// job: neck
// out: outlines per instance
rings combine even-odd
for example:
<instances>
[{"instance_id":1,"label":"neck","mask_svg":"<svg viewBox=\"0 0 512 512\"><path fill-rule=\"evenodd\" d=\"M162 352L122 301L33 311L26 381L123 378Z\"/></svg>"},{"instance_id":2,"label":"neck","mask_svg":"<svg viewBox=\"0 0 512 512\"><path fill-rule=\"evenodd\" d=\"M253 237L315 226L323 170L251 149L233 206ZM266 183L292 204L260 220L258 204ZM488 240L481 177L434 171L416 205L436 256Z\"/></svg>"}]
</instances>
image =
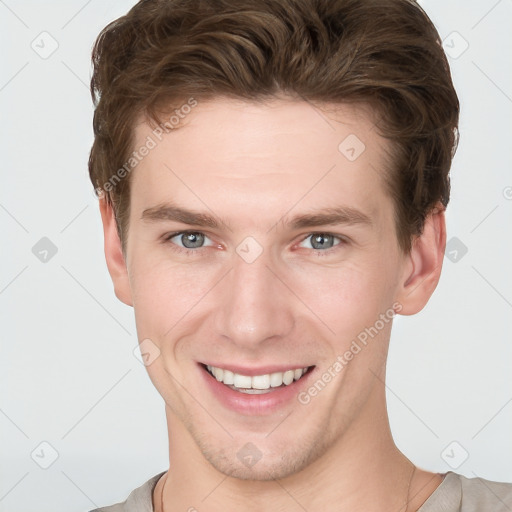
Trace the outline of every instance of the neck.
<instances>
[{"instance_id":1,"label":"neck","mask_svg":"<svg viewBox=\"0 0 512 512\"><path fill-rule=\"evenodd\" d=\"M167 407L166 411L169 433L170 469L155 491L155 511L160 512L160 499L164 499L164 512L172 512L180 510L200 510L205 507L212 512L218 512L240 508L249 512L270 509L276 512L291 512L307 510L332 510L335 503L337 511L362 512L388 510L400 512L410 512L418 507L442 480L433 481L436 475L419 470L415 471L412 479L414 465L397 449L392 438L386 410L384 385L375 388L362 412L324 454L301 471L279 480L256 481L233 478L219 472L206 460L181 421Z\"/></svg>"}]
</instances>

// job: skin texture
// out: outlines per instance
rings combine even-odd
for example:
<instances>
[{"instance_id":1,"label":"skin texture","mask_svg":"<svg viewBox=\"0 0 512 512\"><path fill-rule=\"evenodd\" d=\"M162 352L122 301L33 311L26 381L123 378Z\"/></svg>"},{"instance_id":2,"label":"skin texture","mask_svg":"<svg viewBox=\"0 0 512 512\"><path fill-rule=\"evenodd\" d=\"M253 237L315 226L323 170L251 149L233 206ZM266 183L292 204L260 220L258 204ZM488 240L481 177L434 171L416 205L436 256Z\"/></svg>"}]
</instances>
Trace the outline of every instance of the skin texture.
<instances>
[{"instance_id":1,"label":"skin texture","mask_svg":"<svg viewBox=\"0 0 512 512\"><path fill-rule=\"evenodd\" d=\"M379 136L366 109L340 104L326 112L305 102L282 98L261 104L219 98L198 104L175 131L165 135L133 171L128 237L123 255L111 208L102 200L100 205L105 235L105 252L116 295L123 302L134 307L139 341L150 338L161 354L146 369L165 402L169 434L170 470L154 492L155 510L159 510L162 491L166 511L181 510L287 510L404 510L412 465L396 448L390 432L385 399L385 365L392 322L388 322L308 405L292 400L273 414L243 415L224 407L203 384L197 363L221 362L249 367L277 364L293 367L315 366L316 378L320 377L362 332L395 306L403 315L415 314L423 308L438 283L446 240L444 212L436 209L427 219L422 235L415 240L410 254L404 254L397 245L392 200L386 193L381 170L386 167L388 142ZM286 222L297 215L340 206L356 209L370 218L371 224L354 223L294 229ZM223 219L218 227L194 227L177 221L143 219L143 212L170 201L179 206ZM416 510L441 482L441 476L417 469L411 482L409 510ZM166 241L169 234L187 230L205 234L205 245L186 254L178 251L184 240L178 236ZM351 134L365 144L365 150L352 162L337 148ZM264 251L250 264L235 250L250 235ZM252 468L242 464L236 454L248 441L257 447L262 457ZM334 234L330 252L312 247L311 234ZM141 119L135 129L135 147L142 145L153 129Z\"/></svg>"}]
</instances>

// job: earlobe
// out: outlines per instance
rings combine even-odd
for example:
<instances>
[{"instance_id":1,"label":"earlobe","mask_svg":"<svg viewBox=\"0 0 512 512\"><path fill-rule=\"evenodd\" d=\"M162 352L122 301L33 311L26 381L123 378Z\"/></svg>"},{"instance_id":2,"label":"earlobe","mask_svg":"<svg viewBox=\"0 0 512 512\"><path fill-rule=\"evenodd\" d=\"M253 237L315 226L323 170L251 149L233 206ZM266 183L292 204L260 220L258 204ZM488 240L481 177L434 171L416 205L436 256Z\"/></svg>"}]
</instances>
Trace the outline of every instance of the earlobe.
<instances>
[{"instance_id":1,"label":"earlobe","mask_svg":"<svg viewBox=\"0 0 512 512\"><path fill-rule=\"evenodd\" d=\"M114 285L114 290L118 299L127 305L132 306L132 302L131 291L125 259L122 250L122 245L117 230L115 216L112 208L103 197L99 199L100 210L104 233L104 247L107 266Z\"/></svg>"},{"instance_id":2,"label":"earlobe","mask_svg":"<svg viewBox=\"0 0 512 512\"><path fill-rule=\"evenodd\" d=\"M438 283L440 277L446 242L446 229L444 209L441 205L435 208L426 218L422 234L414 240L402 278L402 282L399 293L398 300L402 306L399 314L406 315L417 314L427 303Z\"/></svg>"}]
</instances>

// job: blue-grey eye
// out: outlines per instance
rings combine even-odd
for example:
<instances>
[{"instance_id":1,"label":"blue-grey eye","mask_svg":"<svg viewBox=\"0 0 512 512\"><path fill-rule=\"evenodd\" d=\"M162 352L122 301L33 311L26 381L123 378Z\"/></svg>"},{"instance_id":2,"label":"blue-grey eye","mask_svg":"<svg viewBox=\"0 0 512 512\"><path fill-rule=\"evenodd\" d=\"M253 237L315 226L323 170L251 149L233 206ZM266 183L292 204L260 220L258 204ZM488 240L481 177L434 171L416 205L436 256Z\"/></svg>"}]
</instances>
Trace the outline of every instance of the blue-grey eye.
<instances>
[{"instance_id":1,"label":"blue-grey eye","mask_svg":"<svg viewBox=\"0 0 512 512\"><path fill-rule=\"evenodd\" d=\"M328 234L324 233L318 233L308 236L303 242L310 241L311 248L315 249L324 250L329 249L336 245L335 240L340 238L333 235Z\"/></svg>"},{"instance_id":2,"label":"blue-grey eye","mask_svg":"<svg viewBox=\"0 0 512 512\"><path fill-rule=\"evenodd\" d=\"M182 243L185 248L190 248L190 249L202 247L204 243L205 236L201 233L186 233L182 234L180 238Z\"/></svg>"}]
</instances>

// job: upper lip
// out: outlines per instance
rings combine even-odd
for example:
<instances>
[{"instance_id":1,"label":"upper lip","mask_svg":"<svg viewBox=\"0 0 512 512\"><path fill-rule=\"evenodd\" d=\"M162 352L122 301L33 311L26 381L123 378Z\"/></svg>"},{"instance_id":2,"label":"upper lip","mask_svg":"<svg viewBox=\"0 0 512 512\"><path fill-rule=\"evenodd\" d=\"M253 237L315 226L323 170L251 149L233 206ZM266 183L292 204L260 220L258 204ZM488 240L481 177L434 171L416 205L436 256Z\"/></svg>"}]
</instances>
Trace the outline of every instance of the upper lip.
<instances>
[{"instance_id":1,"label":"upper lip","mask_svg":"<svg viewBox=\"0 0 512 512\"><path fill-rule=\"evenodd\" d=\"M234 373L247 376L252 376L263 375L291 370L307 368L313 365L303 364L303 365L292 363L284 365L267 365L256 367L246 367L235 365L220 363L202 363L205 367L207 365L228 370Z\"/></svg>"}]
</instances>

